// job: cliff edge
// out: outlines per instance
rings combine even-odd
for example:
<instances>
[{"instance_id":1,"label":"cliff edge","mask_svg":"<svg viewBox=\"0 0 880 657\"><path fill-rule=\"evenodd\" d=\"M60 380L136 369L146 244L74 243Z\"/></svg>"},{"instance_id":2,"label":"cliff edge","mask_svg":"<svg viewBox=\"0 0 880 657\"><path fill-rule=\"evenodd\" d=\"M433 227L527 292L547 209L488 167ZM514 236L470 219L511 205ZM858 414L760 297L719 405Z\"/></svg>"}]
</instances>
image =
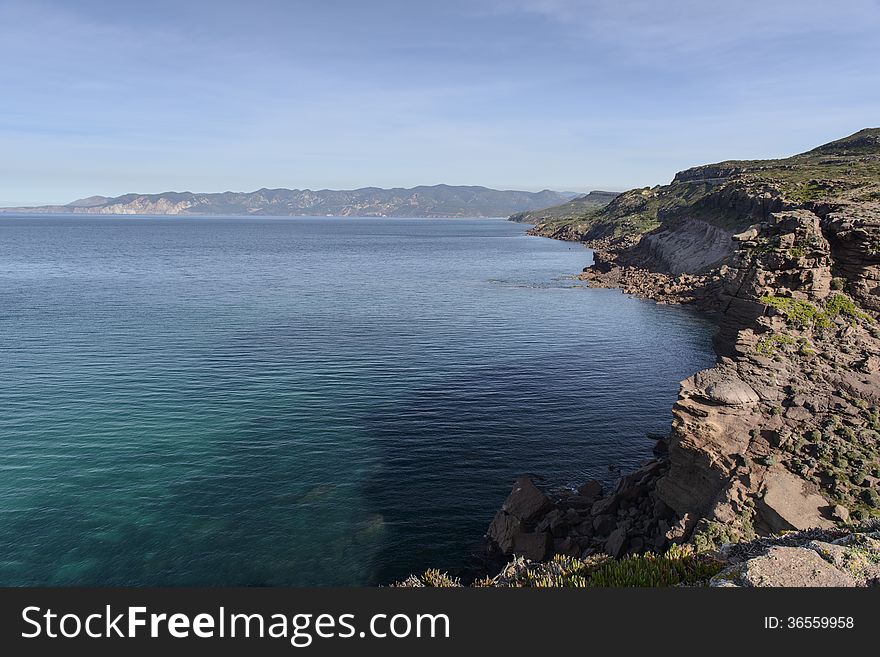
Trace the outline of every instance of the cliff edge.
<instances>
[{"instance_id":1,"label":"cliff edge","mask_svg":"<svg viewBox=\"0 0 880 657\"><path fill-rule=\"evenodd\" d=\"M521 480L486 534L495 552L541 560L557 554L581 559L602 553L617 557L670 549L670 545L688 542L703 551L786 531L831 530L880 517L880 130L875 127L784 160L724 162L680 171L669 185L633 190L577 217L538 223L532 234L583 242L595 249L595 263L581 275L596 286L621 287L626 292L668 303L688 303L717 312L720 326L714 340L718 364L682 382L669 435L656 445L658 457L605 492L597 481L550 496Z\"/></svg>"}]
</instances>

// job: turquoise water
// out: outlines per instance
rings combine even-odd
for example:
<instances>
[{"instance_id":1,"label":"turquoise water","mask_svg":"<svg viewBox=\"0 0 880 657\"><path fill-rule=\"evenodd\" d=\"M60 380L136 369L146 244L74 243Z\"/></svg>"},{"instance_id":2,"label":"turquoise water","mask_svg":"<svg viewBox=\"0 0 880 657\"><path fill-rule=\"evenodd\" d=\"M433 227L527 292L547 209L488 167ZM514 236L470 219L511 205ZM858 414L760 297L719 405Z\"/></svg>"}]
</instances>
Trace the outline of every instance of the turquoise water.
<instances>
[{"instance_id":1,"label":"turquoise water","mask_svg":"<svg viewBox=\"0 0 880 657\"><path fill-rule=\"evenodd\" d=\"M518 473L543 474L553 486L595 477L609 480L651 455L646 433L666 431L679 380L711 362L709 321L685 310L626 298L615 290L588 290L570 277L589 262L589 252L578 245L525 236L523 226L500 220L280 218L32 217L0 218L0 585L327 585L384 583L430 566L460 567L469 557Z\"/></svg>"}]
</instances>

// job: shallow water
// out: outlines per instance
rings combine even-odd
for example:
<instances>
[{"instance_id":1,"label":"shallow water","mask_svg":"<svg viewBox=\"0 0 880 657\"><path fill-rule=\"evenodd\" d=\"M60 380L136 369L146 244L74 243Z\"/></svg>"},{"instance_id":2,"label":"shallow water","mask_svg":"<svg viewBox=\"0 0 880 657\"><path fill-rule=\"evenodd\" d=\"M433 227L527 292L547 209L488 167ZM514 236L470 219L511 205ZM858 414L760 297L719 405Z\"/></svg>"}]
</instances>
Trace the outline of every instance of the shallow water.
<instances>
[{"instance_id":1,"label":"shallow water","mask_svg":"<svg viewBox=\"0 0 880 657\"><path fill-rule=\"evenodd\" d=\"M712 362L709 321L686 310L632 299L612 290L588 289L570 277L589 263L589 252L577 245L524 235L524 226L498 220L304 218L42 217L0 217L0 584L292 585L384 583L430 566L457 567L465 562L518 474L531 471L557 486L595 477L607 480L651 456L646 433L666 431L679 380Z\"/></svg>"}]
</instances>

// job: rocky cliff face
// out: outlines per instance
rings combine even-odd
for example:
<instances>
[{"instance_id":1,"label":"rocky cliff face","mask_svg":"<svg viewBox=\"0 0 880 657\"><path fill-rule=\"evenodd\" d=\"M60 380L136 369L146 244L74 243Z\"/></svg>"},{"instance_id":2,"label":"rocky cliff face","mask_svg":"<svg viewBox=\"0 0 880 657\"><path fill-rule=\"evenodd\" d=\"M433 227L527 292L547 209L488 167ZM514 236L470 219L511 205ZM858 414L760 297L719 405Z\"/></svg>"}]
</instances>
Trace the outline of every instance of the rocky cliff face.
<instances>
[{"instance_id":1,"label":"rocky cliff face","mask_svg":"<svg viewBox=\"0 0 880 657\"><path fill-rule=\"evenodd\" d=\"M640 242L638 250L633 255L642 262L643 266L656 268L674 275L704 271L726 260L733 253L734 243L730 232L700 219L685 217L665 224L663 228L645 235Z\"/></svg>"},{"instance_id":2,"label":"rocky cliff face","mask_svg":"<svg viewBox=\"0 0 880 657\"><path fill-rule=\"evenodd\" d=\"M714 340L719 362L682 382L669 436L657 444L658 458L605 492L594 482L552 498L526 520L502 509L489 532L490 541L502 552L515 553L525 532L532 558L542 558L553 552L582 557L601 552L619 556L690 540L704 548L787 530L823 529L880 516L880 130L876 128L783 161L725 163L683 171L670 186L624 193L606 208L569 223L535 227L538 234L585 241L595 248L596 263L583 274L594 285L623 287L625 291L667 302L695 303L718 312L719 328ZM640 232L633 227L658 224Z\"/></svg>"},{"instance_id":3,"label":"rocky cliff face","mask_svg":"<svg viewBox=\"0 0 880 657\"><path fill-rule=\"evenodd\" d=\"M853 204L823 217L807 210L773 213L767 221L736 236L740 246L723 276L723 312L715 341L719 364L686 380L676 403L669 447L670 470L657 484L656 495L682 518L684 531L726 535L824 527L834 522L873 517L880 511L880 417L880 335L875 317L867 308L877 303L876 268L880 261L869 245L880 239L880 224L871 210ZM866 248L835 249L845 260L837 259L831 241L862 245ZM834 276L848 270L850 277Z\"/></svg>"}]
</instances>

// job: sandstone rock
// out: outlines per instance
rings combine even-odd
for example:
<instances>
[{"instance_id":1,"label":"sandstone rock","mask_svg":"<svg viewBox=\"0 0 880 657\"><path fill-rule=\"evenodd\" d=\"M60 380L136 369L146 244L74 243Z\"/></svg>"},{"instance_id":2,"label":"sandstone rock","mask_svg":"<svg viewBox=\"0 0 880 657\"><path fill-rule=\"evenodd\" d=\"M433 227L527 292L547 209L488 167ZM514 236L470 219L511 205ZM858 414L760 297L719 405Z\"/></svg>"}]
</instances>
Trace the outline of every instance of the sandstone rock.
<instances>
[{"instance_id":1,"label":"sandstone rock","mask_svg":"<svg viewBox=\"0 0 880 657\"><path fill-rule=\"evenodd\" d=\"M751 241L758 237L759 233L759 226L753 225L746 230L740 233L733 235L733 239L742 242Z\"/></svg>"},{"instance_id":2,"label":"sandstone rock","mask_svg":"<svg viewBox=\"0 0 880 657\"><path fill-rule=\"evenodd\" d=\"M832 509L831 513L832 517L844 523L849 522L850 516L849 510L845 507L837 503Z\"/></svg>"},{"instance_id":3,"label":"sandstone rock","mask_svg":"<svg viewBox=\"0 0 880 657\"><path fill-rule=\"evenodd\" d=\"M869 543L872 539L863 536L849 535L841 542L836 541L832 543L814 540L805 546L815 551L823 558L838 569L851 575L859 586L874 585L880 578L880 541L874 541L874 546Z\"/></svg>"},{"instance_id":4,"label":"sandstone rock","mask_svg":"<svg viewBox=\"0 0 880 657\"><path fill-rule=\"evenodd\" d=\"M859 370L865 373L875 373L880 372L880 357L873 355L865 357L857 366Z\"/></svg>"},{"instance_id":5,"label":"sandstone rock","mask_svg":"<svg viewBox=\"0 0 880 657\"><path fill-rule=\"evenodd\" d=\"M754 404L760 401L760 397L752 387L737 377L734 373L715 368L699 372L694 376L695 394L707 400L717 404L734 406Z\"/></svg>"},{"instance_id":6,"label":"sandstone rock","mask_svg":"<svg viewBox=\"0 0 880 657\"><path fill-rule=\"evenodd\" d=\"M754 558L726 569L711 579L711 586L772 587L852 587L858 584L849 573L839 570L827 562L815 550L798 547L783 547L777 546L771 548L766 555Z\"/></svg>"},{"instance_id":7,"label":"sandstone rock","mask_svg":"<svg viewBox=\"0 0 880 657\"><path fill-rule=\"evenodd\" d=\"M822 528L834 527L833 523L822 516L820 509L828 506L828 502L820 495L806 490L804 481L792 474L780 469L768 474L764 481L764 493L757 505L761 518L773 532L797 529Z\"/></svg>"},{"instance_id":8,"label":"sandstone rock","mask_svg":"<svg viewBox=\"0 0 880 657\"><path fill-rule=\"evenodd\" d=\"M813 415L809 410L801 406L791 406L786 409L784 414L785 418L792 420L795 422L804 422L810 420Z\"/></svg>"}]
</instances>

